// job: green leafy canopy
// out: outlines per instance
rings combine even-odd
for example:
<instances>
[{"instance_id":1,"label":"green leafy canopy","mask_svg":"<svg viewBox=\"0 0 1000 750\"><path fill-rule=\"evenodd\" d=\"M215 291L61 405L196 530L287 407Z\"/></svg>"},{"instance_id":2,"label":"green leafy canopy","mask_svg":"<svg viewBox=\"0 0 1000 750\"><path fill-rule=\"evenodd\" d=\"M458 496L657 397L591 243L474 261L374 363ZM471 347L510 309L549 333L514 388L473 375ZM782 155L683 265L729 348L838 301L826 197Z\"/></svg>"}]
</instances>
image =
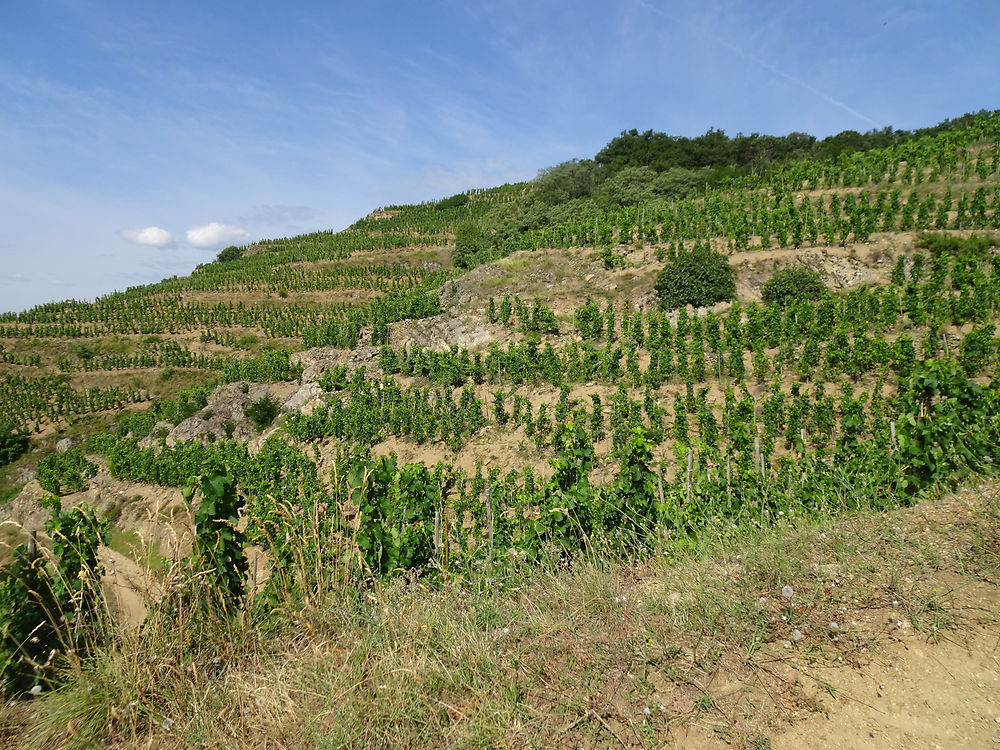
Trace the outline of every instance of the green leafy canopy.
<instances>
[{"instance_id":1,"label":"green leafy canopy","mask_svg":"<svg viewBox=\"0 0 1000 750\"><path fill-rule=\"evenodd\" d=\"M689 305L700 307L735 298L735 273L726 258L719 253L701 245L689 251L683 251L667 264L657 277L655 288L660 298L660 304L665 309L670 310Z\"/></svg>"}]
</instances>

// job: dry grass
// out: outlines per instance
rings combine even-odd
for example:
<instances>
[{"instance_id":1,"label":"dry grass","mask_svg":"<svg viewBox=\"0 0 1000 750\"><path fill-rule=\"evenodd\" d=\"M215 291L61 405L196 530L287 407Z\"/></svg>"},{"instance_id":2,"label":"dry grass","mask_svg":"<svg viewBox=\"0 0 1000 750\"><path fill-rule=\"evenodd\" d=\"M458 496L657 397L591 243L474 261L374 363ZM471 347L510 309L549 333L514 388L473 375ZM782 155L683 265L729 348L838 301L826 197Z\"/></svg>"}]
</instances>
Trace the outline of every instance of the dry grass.
<instances>
[{"instance_id":1,"label":"dry grass","mask_svg":"<svg viewBox=\"0 0 1000 750\"><path fill-rule=\"evenodd\" d=\"M890 639L961 637L964 629L984 623L995 625L1000 544L1000 487L983 485L887 515L858 515L817 527L790 527L750 533L708 535L690 551L655 560L588 559L560 568L510 568L430 587L417 580L399 579L385 586L336 588L308 605L290 599L232 617L155 614L140 632L119 632L62 691L6 710L1 728L22 747L96 746L142 747L487 747L643 747L714 735L738 747L760 747L777 728L817 710L837 668L867 664Z\"/></svg>"}]
</instances>

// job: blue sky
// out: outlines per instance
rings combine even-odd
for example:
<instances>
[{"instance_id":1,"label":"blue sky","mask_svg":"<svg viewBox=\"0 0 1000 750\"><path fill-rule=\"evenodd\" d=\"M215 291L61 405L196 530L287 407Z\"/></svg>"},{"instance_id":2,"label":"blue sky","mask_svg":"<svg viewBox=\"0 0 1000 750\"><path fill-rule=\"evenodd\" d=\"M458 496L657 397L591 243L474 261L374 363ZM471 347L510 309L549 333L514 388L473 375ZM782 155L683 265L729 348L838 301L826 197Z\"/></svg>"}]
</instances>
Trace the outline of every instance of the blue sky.
<instances>
[{"instance_id":1,"label":"blue sky","mask_svg":"<svg viewBox=\"0 0 1000 750\"><path fill-rule=\"evenodd\" d=\"M593 154L620 131L635 127L694 137L713 126L730 133L806 131L821 137L847 129L926 126L971 111L1000 108L1000 2L793 2L746 1L408 2L91 2L87 0L6 1L0 7L0 310L17 310L54 299L83 299L188 271L226 245L320 229L340 229L380 205L435 199L463 190L531 178L539 168Z\"/></svg>"}]
</instances>

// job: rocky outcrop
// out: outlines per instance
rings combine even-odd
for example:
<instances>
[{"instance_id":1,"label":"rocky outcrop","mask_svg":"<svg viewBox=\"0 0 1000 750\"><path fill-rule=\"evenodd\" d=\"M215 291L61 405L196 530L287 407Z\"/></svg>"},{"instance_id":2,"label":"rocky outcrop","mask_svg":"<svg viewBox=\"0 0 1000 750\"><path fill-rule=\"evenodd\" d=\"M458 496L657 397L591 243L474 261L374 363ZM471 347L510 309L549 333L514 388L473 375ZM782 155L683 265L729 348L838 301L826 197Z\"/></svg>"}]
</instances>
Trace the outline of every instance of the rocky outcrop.
<instances>
[{"instance_id":1,"label":"rocky outcrop","mask_svg":"<svg viewBox=\"0 0 1000 750\"><path fill-rule=\"evenodd\" d=\"M441 351L446 350L452 346L456 346L474 351L485 349L496 337L482 324L466 317L446 313L432 317L415 321L407 321L392 326L391 333L391 340L393 347L418 347Z\"/></svg>"},{"instance_id":2,"label":"rocky outcrop","mask_svg":"<svg viewBox=\"0 0 1000 750\"><path fill-rule=\"evenodd\" d=\"M149 447L158 445L162 437L168 446L192 440L211 441L233 439L242 442L250 440L259 432L244 412L249 405L267 397L273 398L284 405L299 388L296 384L286 383L261 384L238 382L217 387L209 397L204 409L175 426L160 422L150 436L140 441L140 447ZM162 431L163 427L170 428L164 437ZM301 400L304 405L309 399L302 395ZM282 408L286 413L293 410Z\"/></svg>"}]
</instances>

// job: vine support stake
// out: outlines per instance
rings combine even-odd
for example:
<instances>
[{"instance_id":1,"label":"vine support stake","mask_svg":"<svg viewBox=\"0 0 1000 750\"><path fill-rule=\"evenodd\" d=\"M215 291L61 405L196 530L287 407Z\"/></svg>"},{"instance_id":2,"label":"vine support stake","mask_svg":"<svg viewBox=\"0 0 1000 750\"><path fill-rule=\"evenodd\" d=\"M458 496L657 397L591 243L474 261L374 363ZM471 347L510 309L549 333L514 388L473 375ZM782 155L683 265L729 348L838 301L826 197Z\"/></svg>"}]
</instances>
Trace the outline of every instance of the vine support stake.
<instances>
[{"instance_id":1,"label":"vine support stake","mask_svg":"<svg viewBox=\"0 0 1000 750\"><path fill-rule=\"evenodd\" d=\"M484 497L488 536L488 561L492 561L494 549L494 518L490 487L487 485Z\"/></svg>"},{"instance_id":2,"label":"vine support stake","mask_svg":"<svg viewBox=\"0 0 1000 750\"><path fill-rule=\"evenodd\" d=\"M662 477L662 465L658 463L657 468L657 485L659 502L662 509L664 502L663 482Z\"/></svg>"},{"instance_id":3,"label":"vine support stake","mask_svg":"<svg viewBox=\"0 0 1000 750\"><path fill-rule=\"evenodd\" d=\"M440 509L436 509L434 519L433 544L435 555L439 556L440 554L441 543L440 526L441 516Z\"/></svg>"},{"instance_id":4,"label":"vine support stake","mask_svg":"<svg viewBox=\"0 0 1000 750\"><path fill-rule=\"evenodd\" d=\"M692 497L692 484L693 462L693 448L689 448L687 456L686 492L686 502L690 504Z\"/></svg>"}]
</instances>

